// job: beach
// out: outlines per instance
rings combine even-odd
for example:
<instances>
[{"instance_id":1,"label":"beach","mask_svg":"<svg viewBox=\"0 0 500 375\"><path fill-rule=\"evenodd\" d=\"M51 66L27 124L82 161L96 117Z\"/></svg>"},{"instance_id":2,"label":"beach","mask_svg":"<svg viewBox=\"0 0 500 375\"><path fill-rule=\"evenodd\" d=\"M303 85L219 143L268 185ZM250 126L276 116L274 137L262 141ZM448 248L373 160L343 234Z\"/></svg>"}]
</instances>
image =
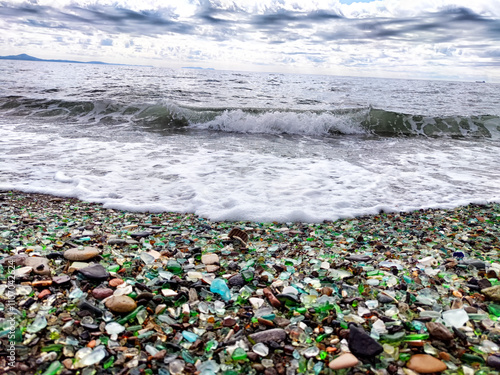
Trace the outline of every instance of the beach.
<instances>
[{"instance_id":1,"label":"beach","mask_svg":"<svg viewBox=\"0 0 500 375\"><path fill-rule=\"evenodd\" d=\"M408 212L375 214L319 223L289 222L213 221L193 214L130 212L112 209L75 199L13 191L0 192L0 244L3 270L0 297L4 307L1 339L4 350L15 342L14 359L1 355L2 373L57 374L215 374L261 373L270 374L314 373L319 374L393 374L434 373L495 374L500 370L499 348L500 340L500 261L500 204L466 205L453 209L425 209Z\"/></svg>"}]
</instances>

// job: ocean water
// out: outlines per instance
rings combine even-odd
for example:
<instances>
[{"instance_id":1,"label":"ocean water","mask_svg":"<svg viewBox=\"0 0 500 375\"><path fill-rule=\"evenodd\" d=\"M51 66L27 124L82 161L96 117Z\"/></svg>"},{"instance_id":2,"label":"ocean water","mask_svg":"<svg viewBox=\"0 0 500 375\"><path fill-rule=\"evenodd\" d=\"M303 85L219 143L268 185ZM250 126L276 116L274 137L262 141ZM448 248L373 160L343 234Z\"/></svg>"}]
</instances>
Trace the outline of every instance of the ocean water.
<instances>
[{"instance_id":1,"label":"ocean water","mask_svg":"<svg viewBox=\"0 0 500 375\"><path fill-rule=\"evenodd\" d=\"M451 208L464 204L500 201L500 85L488 83L428 81L238 72L205 70L9 61L0 61L0 188L74 197L103 204L110 208L158 212L162 211L191 212L214 220L289 221L317 222L380 212L407 211L422 208Z\"/></svg>"}]
</instances>

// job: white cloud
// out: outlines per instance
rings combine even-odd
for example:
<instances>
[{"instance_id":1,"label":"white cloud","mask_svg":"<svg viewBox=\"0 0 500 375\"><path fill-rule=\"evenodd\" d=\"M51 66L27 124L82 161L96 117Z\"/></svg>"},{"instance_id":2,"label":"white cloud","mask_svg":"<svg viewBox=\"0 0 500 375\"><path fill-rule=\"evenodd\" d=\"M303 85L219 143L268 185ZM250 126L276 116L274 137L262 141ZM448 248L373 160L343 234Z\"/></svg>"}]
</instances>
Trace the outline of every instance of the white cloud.
<instances>
[{"instance_id":1,"label":"white cloud","mask_svg":"<svg viewBox=\"0 0 500 375\"><path fill-rule=\"evenodd\" d=\"M500 58L497 47L500 40L500 8L497 0L434 0L409 1L405 0L379 0L366 3L341 4L338 0L265 0L249 1L211 0L178 0L174 1L154 0L35 0L29 1L9 0L0 2L0 49L12 53L28 53L41 57L69 58L79 56L110 61L163 64L170 66L183 66L187 63L197 63L224 69L257 69L322 73L368 75L372 74L420 77L445 77L454 69L460 72L462 79L477 79L500 80ZM79 39L86 40L85 44L75 42ZM477 71L484 75L477 78Z\"/></svg>"}]
</instances>

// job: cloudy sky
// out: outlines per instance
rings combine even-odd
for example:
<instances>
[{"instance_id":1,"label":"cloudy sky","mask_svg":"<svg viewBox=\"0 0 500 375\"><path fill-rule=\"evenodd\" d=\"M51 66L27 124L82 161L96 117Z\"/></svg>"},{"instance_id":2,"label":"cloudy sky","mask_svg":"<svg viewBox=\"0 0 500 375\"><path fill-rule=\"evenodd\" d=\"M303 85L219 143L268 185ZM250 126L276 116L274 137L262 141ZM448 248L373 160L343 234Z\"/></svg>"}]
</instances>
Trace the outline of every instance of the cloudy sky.
<instances>
[{"instance_id":1,"label":"cloudy sky","mask_svg":"<svg viewBox=\"0 0 500 375\"><path fill-rule=\"evenodd\" d=\"M0 0L0 55L27 53L42 58L71 59L85 61L92 60L171 67L194 66L222 69L386 77L500 81L500 0L370 0L361 1L343 0L177 0Z\"/></svg>"}]
</instances>

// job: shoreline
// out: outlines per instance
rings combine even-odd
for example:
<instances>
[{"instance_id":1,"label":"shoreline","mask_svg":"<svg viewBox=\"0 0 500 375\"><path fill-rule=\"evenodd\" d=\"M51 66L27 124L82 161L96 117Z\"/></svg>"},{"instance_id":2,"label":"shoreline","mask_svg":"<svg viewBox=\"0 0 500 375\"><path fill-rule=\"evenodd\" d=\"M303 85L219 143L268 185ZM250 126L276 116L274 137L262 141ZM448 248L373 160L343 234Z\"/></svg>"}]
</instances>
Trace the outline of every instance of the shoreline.
<instances>
[{"instance_id":1,"label":"shoreline","mask_svg":"<svg viewBox=\"0 0 500 375\"><path fill-rule=\"evenodd\" d=\"M500 327L496 307L500 302L487 288L500 289L500 204L471 205L450 209L432 209L403 213L386 213L318 223L263 223L244 221L211 221L193 214L132 212L108 209L99 204L41 194L0 191L0 252L5 272L8 260L17 263L16 281L21 287L14 300L26 317L13 316L23 336L17 344L16 371L28 371L37 368L44 374L73 374L85 364L103 374L135 374L139 370L161 373L162 369L192 373L205 370L223 374L230 370L281 375L288 369L316 368L321 374L338 370L338 355L354 354L356 361L348 367L367 374L383 374L380 365L384 365L388 374L414 368L419 354L433 357L451 373L464 366L491 374L500 369L500 359L493 350L500 344ZM457 327L447 326L445 334L429 323L446 323L444 311L458 310L465 322ZM79 248L90 248L98 254L88 259L74 261L69 254ZM121 312L110 306L109 299L127 296L131 310ZM222 280L229 286L229 296L218 292L211 282L215 279ZM30 267L25 258L45 259L43 268ZM370 344L358 349L351 338L358 334ZM228 237L234 227L243 231L249 238ZM111 322L118 322L124 329L116 334L107 328ZM81 270L87 267L103 273L96 276ZM45 320L45 326L37 331L36 320ZM0 367L10 368L5 359L0 359ZM0 298L7 305L5 287ZM371 346L375 348L373 353L362 353ZM136 312L136 316L124 320L125 315ZM354 323L364 332L357 333Z\"/></svg>"}]
</instances>

